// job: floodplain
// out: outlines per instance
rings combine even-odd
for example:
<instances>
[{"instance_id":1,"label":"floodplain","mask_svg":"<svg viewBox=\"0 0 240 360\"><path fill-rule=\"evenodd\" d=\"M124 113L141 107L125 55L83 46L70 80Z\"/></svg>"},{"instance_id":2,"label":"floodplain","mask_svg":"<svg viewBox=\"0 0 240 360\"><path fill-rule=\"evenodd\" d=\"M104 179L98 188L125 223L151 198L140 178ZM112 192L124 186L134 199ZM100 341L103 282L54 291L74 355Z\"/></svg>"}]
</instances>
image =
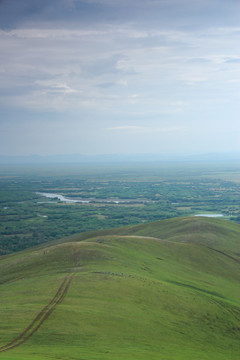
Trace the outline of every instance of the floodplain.
<instances>
[{"instance_id":1,"label":"floodplain","mask_svg":"<svg viewBox=\"0 0 240 360\"><path fill-rule=\"evenodd\" d=\"M239 200L240 186L240 171L237 163L194 163L190 162L174 163L151 163L119 164L99 164L91 165L83 164L49 165L1 166L0 173L0 254L5 254L23 249L49 241L87 231L137 224L176 217L187 216L218 214L231 221L240 222L240 204ZM41 193L51 193L49 198L44 197Z\"/></svg>"}]
</instances>

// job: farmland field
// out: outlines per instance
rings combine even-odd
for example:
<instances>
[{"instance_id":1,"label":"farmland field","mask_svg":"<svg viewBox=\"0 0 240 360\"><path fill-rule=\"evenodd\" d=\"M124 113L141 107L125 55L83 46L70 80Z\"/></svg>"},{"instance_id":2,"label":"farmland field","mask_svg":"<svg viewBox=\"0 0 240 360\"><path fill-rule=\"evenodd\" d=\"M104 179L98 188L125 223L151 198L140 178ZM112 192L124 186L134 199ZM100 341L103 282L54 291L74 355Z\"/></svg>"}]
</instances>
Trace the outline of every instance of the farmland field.
<instances>
[{"instance_id":1,"label":"farmland field","mask_svg":"<svg viewBox=\"0 0 240 360\"><path fill-rule=\"evenodd\" d=\"M149 222L169 218L202 214L212 214L223 215L223 218L236 222L240 221L239 191L240 189L238 164L197 164L187 163L158 163L110 165L71 165L61 166L57 165L49 166L2 166L0 174L0 253L4 254L81 232L99 229ZM40 193L52 193L52 198L43 197ZM54 194L67 198L68 202L59 200Z\"/></svg>"}]
</instances>

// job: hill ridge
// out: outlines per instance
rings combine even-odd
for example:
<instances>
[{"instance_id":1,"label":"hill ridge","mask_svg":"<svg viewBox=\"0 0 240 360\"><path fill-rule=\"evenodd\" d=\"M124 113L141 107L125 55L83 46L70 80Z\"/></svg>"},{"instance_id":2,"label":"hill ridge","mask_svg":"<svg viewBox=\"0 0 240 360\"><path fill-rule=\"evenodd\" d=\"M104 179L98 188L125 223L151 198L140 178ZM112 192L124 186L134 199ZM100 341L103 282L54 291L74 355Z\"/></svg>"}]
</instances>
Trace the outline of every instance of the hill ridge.
<instances>
[{"instance_id":1,"label":"hill ridge","mask_svg":"<svg viewBox=\"0 0 240 360\"><path fill-rule=\"evenodd\" d=\"M143 360L148 359L185 360L238 359L240 334L239 268L238 253L240 226L223 220L183 218L162 221L134 226L80 234L2 257L0 263L1 316L0 331L0 352L7 351L7 360L56 360L60 358L78 360L82 358L86 360Z\"/></svg>"}]
</instances>

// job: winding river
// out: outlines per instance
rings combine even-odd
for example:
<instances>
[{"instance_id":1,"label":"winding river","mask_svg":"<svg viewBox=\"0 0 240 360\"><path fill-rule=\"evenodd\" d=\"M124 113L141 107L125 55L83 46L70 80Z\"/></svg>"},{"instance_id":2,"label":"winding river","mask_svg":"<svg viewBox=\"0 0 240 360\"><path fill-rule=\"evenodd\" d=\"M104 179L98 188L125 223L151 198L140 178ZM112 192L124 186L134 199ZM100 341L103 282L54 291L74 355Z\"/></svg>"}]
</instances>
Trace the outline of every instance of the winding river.
<instances>
[{"instance_id":1,"label":"winding river","mask_svg":"<svg viewBox=\"0 0 240 360\"><path fill-rule=\"evenodd\" d=\"M50 199L57 199L63 202L68 203L80 203L84 204L93 203L111 203L115 204L134 203L152 203L153 201L137 199L117 199L119 200L113 199L102 199L90 198L85 200L76 198L75 199L69 198L59 194L42 192L36 192L37 195L40 195Z\"/></svg>"}]
</instances>

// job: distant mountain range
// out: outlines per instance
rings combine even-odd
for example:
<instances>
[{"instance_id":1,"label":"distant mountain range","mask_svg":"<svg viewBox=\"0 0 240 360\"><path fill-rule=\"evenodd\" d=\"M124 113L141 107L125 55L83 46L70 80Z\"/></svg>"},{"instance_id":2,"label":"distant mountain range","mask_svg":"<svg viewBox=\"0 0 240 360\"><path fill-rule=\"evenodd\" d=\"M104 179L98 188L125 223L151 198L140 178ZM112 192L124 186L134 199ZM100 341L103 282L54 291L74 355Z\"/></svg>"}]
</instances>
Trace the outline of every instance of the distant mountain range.
<instances>
[{"instance_id":1,"label":"distant mountain range","mask_svg":"<svg viewBox=\"0 0 240 360\"><path fill-rule=\"evenodd\" d=\"M168 161L172 162L176 161L199 162L217 162L240 161L240 153L207 153L205 154L183 155L177 155L169 154L171 155L161 154L110 154L92 155L70 154L48 155L39 155L17 156L0 155L0 164L43 164L86 163L116 163L139 162L157 162L162 161L166 162Z\"/></svg>"}]
</instances>

